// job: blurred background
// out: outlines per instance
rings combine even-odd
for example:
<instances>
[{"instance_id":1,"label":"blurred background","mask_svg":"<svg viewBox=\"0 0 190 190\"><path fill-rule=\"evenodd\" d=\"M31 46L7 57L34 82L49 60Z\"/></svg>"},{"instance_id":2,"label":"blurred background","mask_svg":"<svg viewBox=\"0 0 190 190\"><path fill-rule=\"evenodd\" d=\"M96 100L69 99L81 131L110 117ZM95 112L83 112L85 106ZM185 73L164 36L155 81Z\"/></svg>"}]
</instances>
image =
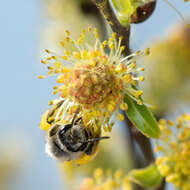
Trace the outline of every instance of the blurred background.
<instances>
[{"instance_id":1,"label":"blurred background","mask_svg":"<svg viewBox=\"0 0 190 190\"><path fill-rule=\"evenodd\" d=\"M48 78L44 80L37 79L37 76L46 72L44 67L40 65L40 60L43 54L43 50L47 48L52 49L58 49L57 43L61 40L66 29L70 29L73 35L77 37L81 30L89 25L93 26L97 26L100 31L103 27L101 17L89 13L89 9L81 6L80 1L72 0L19 0L15 1L11 0L1 1L0 14L1 23L0 38L0 48L1 58L0 81L1 86L0 105L1 105L0 114L0 189L5 190L26 190L41 189L52 190L68 189L67 184L73 185L72 176L78 175L78 180L92 171L94 167L104 167L113 169L122 168L127 171L136 164L130 156L130 141L128 137L123 131L126 130L123 123L117 122L114 128L112 140L101 144L100 153L95 160L86 167L84 166L73 169L75 174L70 173L72 166L61 166L45 154L44 147L45 143L43 130L42 132L38 126L42 113L49 108L47 104L51 98L55 98L51 94L51 88L54 84L54 78ZM172 117L189 109L190 81L190 68L189 64L190 56L190 29L184 29L185 24L176 13L164 1L160 0L157 4L156 10L148 20L141 24L132 25L131 30L131 49L136 50L146 47L150 47L152 51L151 56L142 60L142 64L145 64L147 69L147 76L143 86L144 92L144 96L147 102L157 107L154 111L157 117ZM177 9L190 21L190 3L176 0L172 2ZM63 174L69 174L63 179Z\"/></svg>"}]
</instances>

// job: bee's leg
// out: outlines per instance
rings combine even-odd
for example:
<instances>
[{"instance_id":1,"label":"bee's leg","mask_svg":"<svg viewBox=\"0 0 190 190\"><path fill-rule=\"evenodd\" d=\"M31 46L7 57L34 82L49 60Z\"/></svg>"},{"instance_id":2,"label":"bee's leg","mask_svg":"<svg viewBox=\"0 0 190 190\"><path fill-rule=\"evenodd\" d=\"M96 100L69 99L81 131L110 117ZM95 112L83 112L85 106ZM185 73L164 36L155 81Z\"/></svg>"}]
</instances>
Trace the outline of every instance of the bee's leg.
<instances>
[{"instance_id":1,"label":"bee's leg","mask_svg":"<svg viewBox=\"0 0 190 190\"><path fill-rule=\"evenodd\" d=\"M63 104L64 100L63 100L59 102L52 107L50 109L47 115L47 121L49 124L48 119L49 117L53 116L53 115L58 108ZM53 120L49 123L51 124L54 120Z\"/></svg>"},{"instance_id":2,"label":"bee's leg","mask_svg":"<svg viewBox=\"0 0 190 190\"><path fill-rule=\"evenodd\" d=\"M90 143L90 144L87 148L85 152L87 155L91 155L93 153L94 149L93 146L94 148L94 143Z\"/></svg>"},{"instance_id":3,"label":"bee's leg","mask_svg":"<svg viewBox=\"0 0 190 190\"><path fill-rule=\"evenodd\" d=\"M55 135L56 135L57 132L59 127L61 126L57 124L56 124L50 129L49 133L49 137L51 137Z\"/></svg>"},{"instance_id":4,"label":"bee's leg","mask_svg":"<svg viewBox=\"0 0 190 190\"><path fill-rule=\"evenodd\" d=\"M76 124L83 119L80 117L79 118L75 120L75 124Z\"/></svg>"},{"instance_id":5,"label":"bee's leg","mask_svg":"<svg viewBox=\"0 0 190 190\"><path fill-rule=\"evenodd\" d=\"M73 117L71 125L73 126L75 122L75 120L79 112L80 108L79 106L78 106L76 111Z\"/></svg>"}]
</instances>

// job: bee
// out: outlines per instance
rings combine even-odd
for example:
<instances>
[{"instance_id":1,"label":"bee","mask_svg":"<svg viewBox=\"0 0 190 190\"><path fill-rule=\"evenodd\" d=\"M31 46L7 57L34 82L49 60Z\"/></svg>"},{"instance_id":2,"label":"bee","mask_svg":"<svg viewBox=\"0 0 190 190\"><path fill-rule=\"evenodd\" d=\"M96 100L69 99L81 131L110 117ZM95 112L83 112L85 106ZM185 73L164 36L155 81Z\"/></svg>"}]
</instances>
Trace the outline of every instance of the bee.
<instances>
[{"instance_id":1,"label":"bee","mask_svg":"<svg viewBox=\"0 0 190 190\"><path fill-rule=\"evenodd\" d=\"M55 122L55 115L58 109L63 102L59 102L56 104L42 116L43 122L45 117L47 119L43 123L42 120L40 125L44 127L44 124L50 128L47 130L46 141L46 153L57 160L62 161L60 162L75 160L78 165L86 163L94 158L97 152L98 148L99 141L103 139L108 139L108 136L101 136L101 129L96 130L91 126L85 126L81 117L78 116L79 112L79 107L73 117L71 122L67 124L63 124L62 122Z\"/></svg>"}]
</instances>

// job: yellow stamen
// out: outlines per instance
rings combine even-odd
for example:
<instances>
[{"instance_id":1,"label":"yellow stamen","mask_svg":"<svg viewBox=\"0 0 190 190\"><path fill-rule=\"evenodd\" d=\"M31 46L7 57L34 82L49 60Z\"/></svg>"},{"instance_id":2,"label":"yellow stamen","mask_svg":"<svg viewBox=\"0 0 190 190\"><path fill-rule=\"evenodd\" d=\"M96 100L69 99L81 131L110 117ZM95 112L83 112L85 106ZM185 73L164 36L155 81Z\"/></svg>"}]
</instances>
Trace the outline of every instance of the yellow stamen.
<instances>
[{"instance_id":1,"label":"yellow stamen","mask_svg":"<svg viewBox=\"0 0 190 190\"><path fill-rule=\"evenodd\" d=\"M69 54L71 53L67 50L64 50L64 54L67 56L71 55Z\"/></svg>"},{"instance_id":2,"label":"yellow stamen","mask_svg":"<svg viewBox=\"0 0 190 190\"><path fill-rule=\"evenodd\" d=\"M54 101L52 100L50 100L48 104L49 106L52 105L53 105Z\"/></svg>"},{"instance_id":3,"label":"yellow stamen","mask_svg":"<svg viewBox=\"0 0 190 190\"><path fill-rule=\"evenodd\" d=\"M127 74L123 76L123 80L127 83L130 83L132 81L132 77L131 74Z\"/></svg>"},{"instance_id":4,"label":"yellow stamen","mask_svg":"<svg viewBox=\"0 0 190 190\"><path fill-rule=\"evenodd\" d=\"M49 54L50 52L51 54L50 50L46 49L45 48L45 52Z\"/></svg>"},{"instance_id":5,"label":"yellow stamen","mask_svg":"<svg viewBox=\"0 0 190 190\"><path fill-rule=\"evenodd\" d=\"M41 58L41 63L46 64L46 61L42 59Z\"/></svg>"},{"instance_id":6,"label":"yellow stamen","mask_svg":"<svg viewBox=\"0 0 190 190\"><path fill-rule=\"evenodd\" d=\"M144 55L149 55L150 53L150 48L146 48L144 52L146 54Z\"/></svg>"},{"instance_id":7,"label":"yellow stamen","mask_svg":"<svg viewBox=\"0 0 190 190\"><path fill-rule=\"evenodd\" d=\"M141 76L137 78L141 81L144 81L144 77L142 76Z\"/></svg>"},{"instance_id":8,"label":"yellow stamen","mask_svg":"<svg viewBox=\"0 0 190 190\"><path fill-rule=\"evenodd\" d=\"M42 75L38 76L38 79L43 79L44 77L45 76Z\"/></svg>"},{"instance_id":9,"label":"yellow stamen","mask_svg":"<svg viewBox=\"0 0 190 190\"><path fill-rule=\"evenodd\" d=\"M124 111L126 111L128 109L128 105L125 103L121 103L120 105L120 109Z\"/></svg>"},{"instance_id":10,"label":"yellow stamen","mask_svg":"<svg viewBox=\"0 0 190 190\"><path fill-rule=\"evenodd\" d=\"M57 83L63 83L64 79L64 76L63 75L59 75L56 80Z\"/></svg>"},{"instance_id":11,"label":"yellow stamen","mask_svg":"<svg viewBox=\"0 0 190 190\"><path fill-rule=\"evenodd\" d=\"M87 50L83 50L81 53L81 58L83 59L87 59L88 57L88 51Z\"/></svg>"},{"instance_id":12,"label":"yellow stamen","mask_svg":"<svg viewBox=\"0 0 190 190\"><path fill-rule=\"evenodd\" d=\"M138 90L137 92L136 90L136 93L135 97L138 98L143 94L143 91L142 90Z\"/></svg>"},{"instance_id":13,"label":"yellow stamen","mask_svg":"<svg viewBox=\"0 0 190 190\"><path fill-rule=\"evenodd\" d=\"M53 89L56 89L54 90L58 89L58 86L53 86Z\"/></svg>"},{"instance_id":14,"label":"yellow stamen","mask_svg":"<svg viewBox=\"0 0 190 190\"><path fill-rule=\"evenodd\" d=\"M68 36L70 35L70 31L68 30L65 31Z\"/></svg>"},{"instance_id":15,"label":"yellow stamen","mask_svg":"<svg viewBox=\"0 0 190 190\"><path fill-rule=\"evenodd\" d=\"M91 32L92 31L92 27L90 25L88 28L88 32Z\"/></svg>"},{"instance_id":16,"label":"yellow stamen","mask_svg":"<svg viewBox=\"0 0 190 190\"><path fill-rule=\"evenodd\" d=\"M56 68L60 68L61 64L59 61L55 61L57 62L54 62L54 64Z\"/></svg>"},{"instance_id":17,"label":"yellow stamen","mask_svg":"<svg viewBox=\"0 0 190 190\"><path fill-rule=\"evenodd\" d=\"M62 67L61 70L62 73L66 73L71 72L69 71L71 70L66 67Z\"/></svg>"},{"instance_id":18,"label":"yellow stamen","mask_svg":"<svg viewBox=\"0 0 190 190\"><path fill-rule=\"evenodd\" d=\"M58 90L54 90L53 93L54 95L58 93L59 91Z\"/></svg>"},{"instance_id":19,"label":"yellow stamen","mask_svg":"<svg viewBox=\"0 0 190 190\"><path fill-rule=\"evenodd\" d=\"M65 44L64 45L64 41L61 41L60 43L63 48Z\"/></svg>"},{"instance_id":20,"label":"yellow stamen","mask_svg":"<svg viewBox=\"0 0 190 190\"><path fill-rule=\"evenodd\" d=\"M63 61L64 60L67 60L69 58L66 56L62 56Z\"/></svg>"},{"instance_id":21,"label":"yellow stamen","mask_svg":"<svg viewBox=\"0 0 190 190\"><path fill-rule=\"evenodd\" d=\"M137 103L139 105L143 105L142 100L138 100Z\"/></svg>"},{"instance_id":22,"label":"yellow stamen","mask_svg":"<svg viewBox=\"0 0 190 190\"><path fill-rule=\"evenodd\" d=\"M80 60L81 57L79 52L74 52L72 53L75 58L79 60Z\"/></svg>"},{"instance_id":23,"label":"yellow stamen","mask_svg":"<svg viewBox=\"0 0 190 190\"><path fill-rule=\"evenodd\" d=\"M124 118L123 114L118 114L118 119L119 121L123 121L124 119Z\"/></svg>"}]
</instances>

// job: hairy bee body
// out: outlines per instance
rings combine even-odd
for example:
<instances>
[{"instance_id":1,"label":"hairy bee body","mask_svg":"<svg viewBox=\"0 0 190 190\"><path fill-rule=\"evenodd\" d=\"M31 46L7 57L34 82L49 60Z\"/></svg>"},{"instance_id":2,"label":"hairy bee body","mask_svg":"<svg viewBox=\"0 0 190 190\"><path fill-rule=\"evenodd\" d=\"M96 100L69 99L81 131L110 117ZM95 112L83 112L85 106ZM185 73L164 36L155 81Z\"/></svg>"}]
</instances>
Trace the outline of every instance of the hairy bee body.
<instances>
[{"instance_id":1,"label":"hairy bee body","mask_svg":"<svg viewBox=\"0 0 190 190\"><path fill-rule=\"evenodd\" d=\"M60 161L66 161L75 160L78 165L83 164L87 162L93 158L97 152L99 140L101 137L101 130L94 129L93 126L85 126L83 122L81 117L78 117L78 113L75 113L71 122L67 124L55 119L57 113L59 109L63 102L60 101L54 105L47 111L43 114L40 124L40 128L47 131L46 138L46 153L52 157Z\"/></svg>"},{"instance_id":2,"label":"hairy bee body","mask_svg":"<svg viewBox=\"0 0 190 190\"><path fill-rule=\"evenodd\" d=\"M98 141L94 142L88 142L89 139L97 138L100 137L100 132L94 136L88 128L83 125L81 119L79 121L75 122L73 126L70 124L65 125L57 124L53 125L48 132L46 140L46 152L51 156L61 161L65 161L76 160L81 159L84 155L90 156L94 154L96 150L96 148L99 142Z\"/></svg>"}]
</instances>

